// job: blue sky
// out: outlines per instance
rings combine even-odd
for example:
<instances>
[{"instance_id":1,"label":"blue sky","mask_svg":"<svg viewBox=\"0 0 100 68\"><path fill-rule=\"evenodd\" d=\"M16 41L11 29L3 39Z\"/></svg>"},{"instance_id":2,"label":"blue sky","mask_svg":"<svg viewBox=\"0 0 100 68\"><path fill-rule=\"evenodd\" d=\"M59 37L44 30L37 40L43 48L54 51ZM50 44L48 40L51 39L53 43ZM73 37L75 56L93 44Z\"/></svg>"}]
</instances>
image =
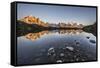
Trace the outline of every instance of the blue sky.
<instances>
[{"instance_id":1,"label":"blue sky","mask_svg":"<svg viewBox=\"0 0 100 68\"><path fill-rule=\"evenodd\" d=\"M77 7L73 6L75 7L69 6L62 6L48 5L41 5L37 4L39 5L35 4L28 4L18 3L17 8L17 15L18 13L17 17L18 15L17 19L20 19L26 16L31 15L37 17L39 17L42 21L51 23L55 23L58 24L59 22L63 22L67 23L73 21L73 22L77 22L85 25L93 24L96 20L96 8L94 8L88 7L90 8L86 7Z\"/></svg>"}]
</instances>

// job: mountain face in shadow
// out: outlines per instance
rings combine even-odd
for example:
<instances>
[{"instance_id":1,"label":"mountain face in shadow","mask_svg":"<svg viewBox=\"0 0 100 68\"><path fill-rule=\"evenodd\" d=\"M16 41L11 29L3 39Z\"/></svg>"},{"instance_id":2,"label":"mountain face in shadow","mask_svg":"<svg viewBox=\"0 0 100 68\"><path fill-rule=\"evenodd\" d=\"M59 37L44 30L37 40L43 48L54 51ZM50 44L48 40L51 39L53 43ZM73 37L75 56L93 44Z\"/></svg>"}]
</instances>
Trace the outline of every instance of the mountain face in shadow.
<instances>
[{"instance_id":1,"label":"mountain face in shadow","mask_svg":"<svg viewBox=\"0 0 100 68\"><path fill-rule=\"evenodd\" d=\"M97 36L97 23L96 21L93 25L86 26L82 29L85 31L93 34L96 36Z\"/></svg>"},{"instance_id":2,"label":"mountain face in shadow","mask_svg":"<svg viewBox=\"0 0 100 68\"><path fill-rule=\"evenodd\" d=\"M49 29L54 29L52 26L52 28L47 25L50 25L46 22L44 22L38 18L33 16L27 16L23 18L19 20L18 19L16 25L17 23L17 36L18 36L24 35L30 32L37 32L45 30L49 30L47 29L51 30Z\"/></svg>"},{"instance_id":3,"label":"mountain face in shadow","mask_svg":"<svg viewBox=\"0 0 100 68\"><path fill-rule=\"evenodd\" d=\"M21 21L17 21L16 26L17 24L16 28L17 26L17 34L18 36L26 34L30 32L38 32L43 30L47 30L49 28L45 27L35 24L29 24L25 22Z\"/></svg>"}]
</instances>

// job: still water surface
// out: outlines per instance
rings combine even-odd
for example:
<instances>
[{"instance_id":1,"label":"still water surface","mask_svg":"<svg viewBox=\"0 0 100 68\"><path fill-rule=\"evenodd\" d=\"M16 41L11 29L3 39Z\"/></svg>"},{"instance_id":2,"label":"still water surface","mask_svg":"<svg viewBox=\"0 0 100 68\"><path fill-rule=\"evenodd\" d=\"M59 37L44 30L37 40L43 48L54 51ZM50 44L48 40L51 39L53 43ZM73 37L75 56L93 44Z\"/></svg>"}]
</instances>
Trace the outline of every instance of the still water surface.
<instances>
[{"instance_id":1,"label":"still water surface","mask_svg":"<svg viewBox=\"0 0 100 68\"><path fill-rule=\"evenodd\" d=\"M17 45L18 49L17 47L18 64L36 64L53 63L60 63L67 62L88 61L96 60L96 38L92 33L88 33L81 30L55 30L51 31L43 31L35 33L29 33L23 36L17 37Z\"/></svg>"}]
</instances>

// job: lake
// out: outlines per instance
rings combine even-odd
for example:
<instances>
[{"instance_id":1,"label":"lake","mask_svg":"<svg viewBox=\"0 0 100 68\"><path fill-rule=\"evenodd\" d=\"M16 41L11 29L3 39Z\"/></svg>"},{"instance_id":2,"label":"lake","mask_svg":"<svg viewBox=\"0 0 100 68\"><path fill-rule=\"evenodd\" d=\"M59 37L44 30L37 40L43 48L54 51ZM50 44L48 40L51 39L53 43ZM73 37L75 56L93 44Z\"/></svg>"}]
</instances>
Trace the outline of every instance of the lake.
<instances>
[{"instance_id":1,"label":"lake","mask_svg":"<svg viewBox=\"0 0 100 68\"><path fill-rule=\"evenodd\" d=\"M23 36L21 36L17 37L17 56L18 64L41 64L58 63L62 63L75 62L88 61L92 61L96 60L96 36L95 36L91 33L84 32L83 30L52 30L50 31L46 30L44 31L43 31L35 33L29 33Z\"/></svg>"}]
</instances>

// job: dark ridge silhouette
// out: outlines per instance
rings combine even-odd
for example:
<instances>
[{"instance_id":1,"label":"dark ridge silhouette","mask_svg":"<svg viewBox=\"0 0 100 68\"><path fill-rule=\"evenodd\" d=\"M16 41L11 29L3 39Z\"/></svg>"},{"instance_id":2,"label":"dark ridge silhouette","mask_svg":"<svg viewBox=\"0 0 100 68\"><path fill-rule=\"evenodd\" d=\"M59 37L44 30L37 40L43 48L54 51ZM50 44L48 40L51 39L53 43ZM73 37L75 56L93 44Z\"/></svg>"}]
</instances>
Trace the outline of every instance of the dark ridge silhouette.
<instances>
[{"instance_id":1,"label":"dark ridge silhouette","mask_svg":"<svg viewBox=\"0 0 100 68\"><path fill-rule=\"evenodd\" d=\"M28 24L24 22L20 21L17 21L16 26L17 24L16 28L17 26L17 36L21 36L26 34L30 32L38 32L46 29L48 29L42 26L40 26L36 24Z\"/></svg>"},{"instance_id":2,"label":"dark ridge silhouette","mask_svg":"<svg viewBox=\"0 0 100 68\"><path fill-rule=\"evenodd\" d=\"M93 25L89 25L84 27L83 30L87 32L91 33L96 36L97 36L97 27L96 29L97 25L97 23L96 21Z\"/></svg>"}]
</instances>

